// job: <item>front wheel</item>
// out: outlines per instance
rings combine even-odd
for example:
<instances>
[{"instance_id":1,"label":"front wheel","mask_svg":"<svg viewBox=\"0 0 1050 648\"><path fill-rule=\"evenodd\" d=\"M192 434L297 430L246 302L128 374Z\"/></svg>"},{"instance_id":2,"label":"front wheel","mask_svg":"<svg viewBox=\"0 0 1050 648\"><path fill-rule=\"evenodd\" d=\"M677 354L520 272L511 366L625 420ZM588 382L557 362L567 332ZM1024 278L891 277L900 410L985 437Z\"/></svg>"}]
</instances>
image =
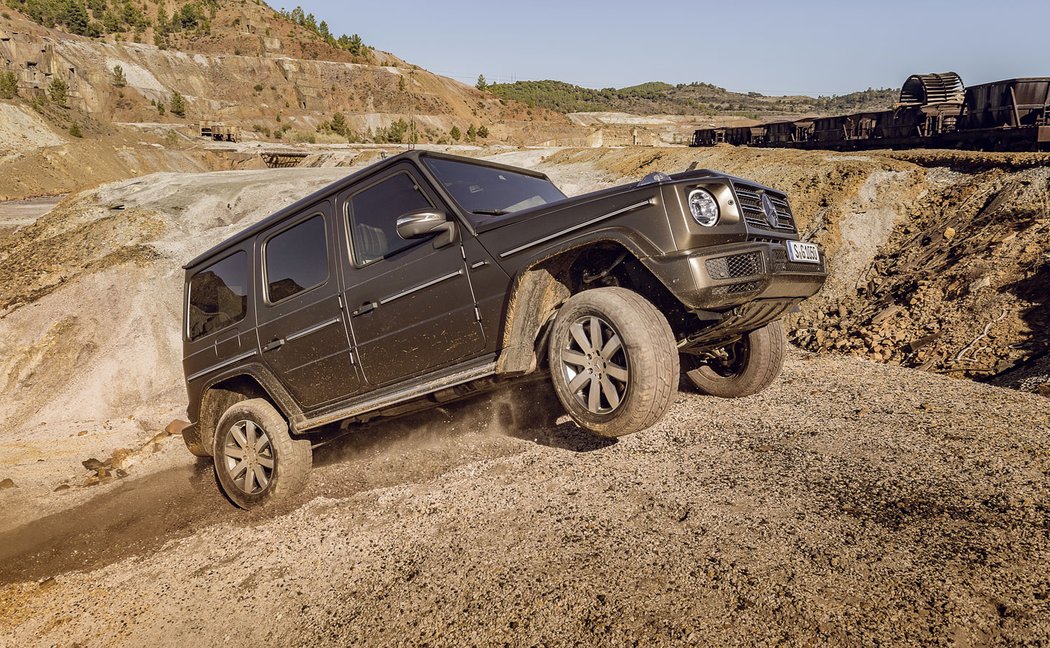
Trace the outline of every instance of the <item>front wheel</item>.
<instances>
[{"instance_id":1,"label":"front wheel","mask_svg":"<svg viewBox=\"0 0 1050 648\"><path fill-rule=\"evenodd\" d=\"M693 385L703 393L724 398L736 398L756 394L770 385L781 372L786 345L781 322L776 320L759 329L749 332L738 341L716 350L706 360L693 356L683 356L683 364L686 369L686 375Z\"/></svg>"},{"instance_id":2,"label":"front wheel","mask_svg":"<svg viewBox=\"0 0 1050 648\"><path fill-rule=\"evenodd\" d=\"M221 417L214 436L213 455L216 475L221 488L233 503L242 508L247 509L262 505L273 499L282 498L298 492L305 486L312 465L312 450L310 440L290 438L287 423L278 411L265 399L251 399L234 403Z\"/></svg>"},{"instance_id":3,"label":"front wheel","mask_svg":"<svg viewBox=\"0 0 1050 648\"><path fill-rule=\"evenodd\" d=\"M553 386L557 397L572 419L581 427L604 436L617 437L645 429L660 421L672 404L679 375L679 359L673 334L667 320L654 305L638 294L622 288L608 287L585 291L573 296L563 305L554 321L549 340L548 356Z\"/></svg>"}]
</instances>

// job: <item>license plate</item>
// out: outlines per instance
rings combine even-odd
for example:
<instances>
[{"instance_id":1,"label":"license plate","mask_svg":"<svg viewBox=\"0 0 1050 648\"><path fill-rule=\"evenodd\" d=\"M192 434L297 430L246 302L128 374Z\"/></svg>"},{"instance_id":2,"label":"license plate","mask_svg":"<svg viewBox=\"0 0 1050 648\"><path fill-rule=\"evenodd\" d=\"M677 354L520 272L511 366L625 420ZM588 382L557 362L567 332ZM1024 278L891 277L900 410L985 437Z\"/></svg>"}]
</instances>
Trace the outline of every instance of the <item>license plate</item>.
<instances>
[{"instance_id":1,"label":"license plate","mask_svg":"<svg viewBox=\"0 0 1050 648\"><path fill-rule=\"evenodd\" d=\"M794 262L820 264L820 255L818 247L816 244L793 241L788 241L787 246L789 259Z\"/></svg>"}]
</instances>

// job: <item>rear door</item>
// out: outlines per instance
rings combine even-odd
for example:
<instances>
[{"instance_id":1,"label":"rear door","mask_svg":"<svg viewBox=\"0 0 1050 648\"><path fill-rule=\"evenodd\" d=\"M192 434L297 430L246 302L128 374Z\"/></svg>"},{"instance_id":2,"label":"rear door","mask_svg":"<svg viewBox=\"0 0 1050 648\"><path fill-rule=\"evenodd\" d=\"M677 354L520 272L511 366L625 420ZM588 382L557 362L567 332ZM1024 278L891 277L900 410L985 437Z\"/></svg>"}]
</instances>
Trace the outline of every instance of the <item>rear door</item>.
<instances>
[{"instance_id":1,"label":"rear door","mask_svg":"<svg viewBox=\"0 0 1050 648\"><path fill-rule=\"evenodd\" d=\"M258 273L258 334L262 355L266 363L306 410L351 395L360 389L360 383L341 306L337 265L332 254L336 232L331 203L326 201L261 235Z\"/></svg>"},{"instance_id":2,"label":"rear door","mask_svg":"<svg viewBox=\"0 0 1050 648\"><path fill-rule=\"evenodd\" d=\"M396 224L398 217L416 209L439 208L453 216L431 191L412 166L406 163L393 167L373 181L344 195L341 222L348 248L342 260L344 264L345 299L364 377L370 387L378 387L483 354L485 342L460 241L461 229L451 244L436 248L434 239L404 240L397 235Z\"/></svg>"}]
</instances>

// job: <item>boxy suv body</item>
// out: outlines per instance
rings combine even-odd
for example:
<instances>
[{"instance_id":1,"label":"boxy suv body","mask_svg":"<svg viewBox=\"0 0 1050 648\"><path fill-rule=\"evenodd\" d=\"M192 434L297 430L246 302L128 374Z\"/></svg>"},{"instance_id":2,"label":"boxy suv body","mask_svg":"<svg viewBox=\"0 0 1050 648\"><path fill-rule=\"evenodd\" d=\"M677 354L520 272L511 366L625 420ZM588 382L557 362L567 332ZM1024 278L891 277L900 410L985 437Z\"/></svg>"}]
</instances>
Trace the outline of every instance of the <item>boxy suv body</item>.
<instances>
[{"instance_id":1,"label":"boxy suv body","mask_svg":"<svg viewBox=\"0 0 1050 648\"><path fill-rule=\"evenodd\" d=\"M183 434L190 451L213 458L221 487L236 505L250 507L299 489L308 477L312 446L332 432L379 416L394 416L461 398L523 378L548 372L559 400L577 424L598 434L618 436L653 426L669 408L682 371L703 392L726 397L751 394L767 386L780 371L784 342L778 318L823 286L824 258L815 245L800 242L786 196L767 187L708 170L651 175L639 182L567 199L543 174L493 163L414 150L380 162L311 195L234 236L186 265L184 361L191 425Z\"/></svg>"}]
</instances>

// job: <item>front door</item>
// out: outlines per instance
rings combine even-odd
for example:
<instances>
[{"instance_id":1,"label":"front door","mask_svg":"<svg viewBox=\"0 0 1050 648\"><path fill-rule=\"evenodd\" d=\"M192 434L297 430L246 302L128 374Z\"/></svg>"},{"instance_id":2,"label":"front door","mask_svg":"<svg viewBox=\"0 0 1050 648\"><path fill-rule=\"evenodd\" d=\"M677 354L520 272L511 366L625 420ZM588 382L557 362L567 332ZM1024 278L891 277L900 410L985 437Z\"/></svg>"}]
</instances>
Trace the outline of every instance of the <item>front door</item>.
<instances>
[{"instance_id":1,"label":"front door","mask_svg":"<svg viewBox=\"0 0 1050 648\"><path fill-rule=\"evenodd\" d=\"M258 335L263 359L305 410L359 392L361 382L355 366L340 300L338 265L331 253L335 248L336 230L330 203L324 201L290 224L286 222L260 238L259 264Z\"/></svg>"},{"instance_id":2,"label":"front door","mask_svg":"<svg viewBox=\"0 0 1050 648\"><path fill-rule=\"evenodd\" d=\"M440 203L407 163L393 168L369 185L343 196L344 212L342 221L349 243L344 270L345 299L364 377L370 387L377 387L443 367L482 353L485 345L459 237L462 232L448 245L437 247L434 239L404 240L396 232L396 220L412 210L440 207Z\"/></svg>"}]
</instances>

